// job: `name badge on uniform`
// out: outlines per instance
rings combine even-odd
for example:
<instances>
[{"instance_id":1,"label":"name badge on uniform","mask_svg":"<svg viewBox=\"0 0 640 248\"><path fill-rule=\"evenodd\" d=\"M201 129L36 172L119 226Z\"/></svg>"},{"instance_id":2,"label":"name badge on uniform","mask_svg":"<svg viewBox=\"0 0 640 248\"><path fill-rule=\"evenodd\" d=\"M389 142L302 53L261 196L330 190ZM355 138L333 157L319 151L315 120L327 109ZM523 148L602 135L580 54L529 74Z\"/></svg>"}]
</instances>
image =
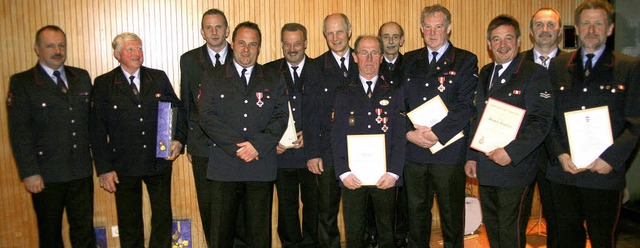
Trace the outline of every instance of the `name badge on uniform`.
<instances>
[{"instance_id":1,"label":"name badge on uniform","mask_svg":"<svg viewBox=\"0 0 640 248\"><path fill-rule=\"evenodd\" d=\"M264 104L265 103L261 100L263 97L263 93L261 92L256 92L256 96L258 100L257 100L256 104L258 107L262 107Z\"/></svg>"}]
</instances>

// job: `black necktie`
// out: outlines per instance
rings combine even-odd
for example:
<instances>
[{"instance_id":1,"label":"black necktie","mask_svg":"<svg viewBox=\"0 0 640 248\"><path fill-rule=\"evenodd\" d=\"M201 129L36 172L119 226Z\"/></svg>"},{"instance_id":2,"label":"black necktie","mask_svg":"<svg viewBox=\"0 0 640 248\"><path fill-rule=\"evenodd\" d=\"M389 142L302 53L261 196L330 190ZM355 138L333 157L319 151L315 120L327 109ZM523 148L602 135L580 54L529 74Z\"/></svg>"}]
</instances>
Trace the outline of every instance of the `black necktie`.
<instances>
[{"instance_id":1,"label":"black necktie","mask_svg":"<svg viewBox=\"0 0 640 248\"><path fill-rule=\"evenodd\" d=\"M244 86L248 86L248 82L246 77L245 74L247 71L247 69L245 68L243 68L241 74L241 79L244 83Z\"/></svg>"},{"instance_id":2,"label":"black necktie","mask_svg":"<svg viewBox=\"0 0 640 248\"><path fill-rule=\"evenodd\" d=\"M215 63L215 67L220 66L221 64L220 59L219 61L220 55L221 54L215 54L215 59L216 59Z\"/></svg>"},{"instance_id":3,"label":"black necktie","mask_svg":"<svg viewBox=\"0 0 640 248\"><path fill-rule=\"evenodd\" d=\"M492 76L491 82L489 86L489 89L491 89L493 85L498 83L499 75L499 70L501 70L503 66L498 64L494 68L493 78Z\"/></svg>"},{"instance_id":4,"label":"black necktie","mask_svg":"<svg viewBox=\"0 0 640 248\"><path fill-rule=\"evenodd\" d=\"M298 66L293 66L291 67L293 70L293 83L296 84L297 84L299 80L299 76L297 72Z\"/></svg>"},{"instance_id":5,"label":"black necktie","mask_svg":"<svg viewBox=\"0 0 640 248\"><path fill-rule=\"evenodd\" d=\"M372 81L366 81L367 86L368 84L367 93L366 91L368 98L370 98L372 97L372 90L371 85L372 87Z\"/></svg>"},{"instance_id":6,"label":"black necktie","mask_svg":"<svg viewBox=\"0 0 640 248\"><path fill-rule=\"evenodd\" d=\"M346 72L348 71L345 64L345 59L343 56L341 59L340 57L341 63L341 69L344 71L342 72Z\"/></svg>"},{"instance_id":7,"label":"black necktie","mask_svg":"<svg viewBox=\"0 0 640 248\"><path fill-rule=\"evenodd\" d=\"M549 59L549 57L541 55L540 57L539 57L542 62L542 66L545 66L543 67L548 68L547 63L547 62Z\"/></svg>"},{"instance_id":8,"label":"black necktie","mask_svg":"<svg viewBox=\"0 0 640 248\"><path fill-rule=\"evenodd\" d=\"M53 74L56 78L56 83L59 89L64 93L66 93L68 89L64 82L64 81L61 77L60 72L56 70L56 71L53 72Z\"/></svg>"},{"instance_id":9,"label":"black necktie","mask_svg":"<svg viewBox=\"0 0 640 248\"><path fill-rule=\"evenodd\" d=\"M389 62L388 65L389 70L392 71L393 71L394 67L394 63Z\"/></svg>"},{"instance_id":10,"label":"black necktie","mask_svg":"<svg viewBox=\"0 0 640 248\"><path fill-rule=\"evenodd\" d=\"M589 76L590 72L592 69L592 58L596 55L592 54L586 54L587 59L585 65L585 76Z\"/></svg>"},{"instance_id":11,"label":"black necktie","mask_svg":"<svg viewBox=\"0 0 640 248\"><path fill-rule=\"evenodd\" d=\"M137 97L136 98L138 97L139 93L139 91L135 83L134 84L135 75L134 77L133 75L129 77L132 89L133 94Z\"/></svg>"},{"instance_id":12,"label":"black necktie","mask_svg":"<svg viewBox=\"0 0 640 248\"><path fill-rule=\"evenodd\" d=\"M434 52L436 51L432 52L432 59L429 65L429 70L430 72L435 70L436 66L438 52Z\"/></svg>"}]
</instances>

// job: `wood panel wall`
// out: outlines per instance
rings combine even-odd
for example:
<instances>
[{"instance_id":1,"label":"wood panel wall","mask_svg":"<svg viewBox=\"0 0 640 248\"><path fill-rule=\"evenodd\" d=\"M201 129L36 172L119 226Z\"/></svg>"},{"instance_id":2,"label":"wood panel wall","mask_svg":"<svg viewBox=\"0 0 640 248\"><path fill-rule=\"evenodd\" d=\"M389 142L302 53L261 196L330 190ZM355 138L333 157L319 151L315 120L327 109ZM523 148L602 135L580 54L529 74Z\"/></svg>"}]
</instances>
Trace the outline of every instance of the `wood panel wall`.
<instances>
[{"instance_id":1,"label":"wood panel wall","mask_svg":"<svg viewBox=\"0 0 640 248\"><path fill-rule=\"evenodd\" d=\"M419 30L421 8L439 2L452 12L453 29L451 39L454 45L471 51L478 55L480 66L490 62L485 41L486 26L495 15L506 13L512 15L520 21L523 34L522 50L532 47L528 37L528 20L539 7L548 6L558 9L563 16L563 24L572 24L572 11L582 0L398 0L221 0L212 1L198 0L122 0L100 1L65 0L1 0L0 5L0 55L5 59L0 65L0 78L2 82L0 89L0 155L0 195L4 204L0 209L3 223L0 227L0 247L37 247L36 223L29 194L25 191L17 173L9 144L5 101L9 84L10 75L31 68L38 61L33 49L35 31L44 25L51 24L60 26L67 33L68 53L67 64L87 69L93 78L112 69L118 65L112 54L110 43L114 36L122 32L135 32L142 38L146 58L145 66L165 70L172 82L175 90L179 91L179 55L203 44L199 31L201 14L209 8L219 8L227 14L231 28L243 21L249 20L258 23L262 31L263 39L259 63L265 63L281 57L279 38L280 27L287 22L299 22L309 29L308 56L315 57L327 50L321 31L323 17L334 12L343 12L350 18L353 26L352 43L359 34L376 34L380 24L389 21L396 21L405 28L406 43L400 52L405 52L424 46ZM194 247L204 247L190 165L182 156L174 164L172 189L173 211L174 218L189 218L193 220L192 233ZM95 226L117 225L114 197L95 185ZM117 240L109 237L110 247L118 247ZM280 246L274 229L273 247ZM145 216L149 217L149 203L145 201Z\"/></svg>"}]
</instances>

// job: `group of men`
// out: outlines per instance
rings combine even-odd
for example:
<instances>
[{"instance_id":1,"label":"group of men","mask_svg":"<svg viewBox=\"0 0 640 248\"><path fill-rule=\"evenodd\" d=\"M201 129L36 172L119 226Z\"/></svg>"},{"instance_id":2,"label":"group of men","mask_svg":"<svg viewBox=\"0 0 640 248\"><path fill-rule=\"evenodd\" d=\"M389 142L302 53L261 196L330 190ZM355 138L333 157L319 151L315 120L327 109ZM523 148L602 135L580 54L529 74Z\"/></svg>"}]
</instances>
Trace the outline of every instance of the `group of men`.
<instances>
[{"instance_id":1,"label":"group of men","mask_svg":"<svg viewBox=\"0 0 640 248\"><path fill-rule=\"evenodd\" d=\"M257 23L242 22L233 29L231 44L226 41L231 31L224 12L211 8L202 16L201 35L207 43L180 56L181 88L179 100L164 72L142 66L144 57L140 37L131 33L118 34L113 41L113 54L121 66L96 78L92 88L87 71L66 65L66 36L57 26L45 26L36 33L35 49L39 63L32 69L12 76L7 102L12 146L21 177L32 196L38 223L41 247L62 247L61 229L62 211L67 208L72 246L94 246L93 215L92 153L101 188L115 194L122 247L143 247L142 182L147 186L152 211L150 247L168 247L171 239L171 163L184 149L192 165L200 215L207 243L210 247L269 247L271 243L271 203L274 184L278 198L278 234L283 247L341 247L337 213L343 200L346 247L364 247L373 242L379 247L429 247L434 194L439 206L444 247L463 247L465 208L465 177L478 178L483 217L491 247L524 247L534 180L538 182L546 221L549 247L585 247L587 233L593 247L613 247L627 160L638 140L640 124L639 92L640 62L606 47L606 38L613 33L613 8L607 1L586 0L575 11L575 28L581 47L570 54L557 48L562 29L560 14L552 8L540 8L529 21L534 48L520 53L521 36L519 22L506 14L495 17L488 25L486 44L494 61L478 69L478 60L475 54L454 46L449 37L453 28L450 10L438 4L423 8L420 18L420 28L425 47L401 55L399 51L405 40L403 28L393 21L381 25L377 36L358 36L352 49L349 45L353 29L346 14L330 14L323 20L323 32L329 51L313 59L307 56L307 28L297 23L285 24L280 31L283 57L263 66L257 63L262 37ZM613 142L594 162L580 170L572 163L564 112L608 106ZM507 145L485 152L469 148L488 102L495 100L526 110L516 135ZM373 133L384 136L386 170L374 184L366 184L351 170L347 136ZM160 101L173 103L178 108L176 129L168 158L155 158L158 106ZM430 127L406 117L410 113L438 96L448 112L444 118ZM296 131L295 141L288 145L279 143L291 117ZM298 202L303 204L301 221Z\"/></svg>"}]
</instances>

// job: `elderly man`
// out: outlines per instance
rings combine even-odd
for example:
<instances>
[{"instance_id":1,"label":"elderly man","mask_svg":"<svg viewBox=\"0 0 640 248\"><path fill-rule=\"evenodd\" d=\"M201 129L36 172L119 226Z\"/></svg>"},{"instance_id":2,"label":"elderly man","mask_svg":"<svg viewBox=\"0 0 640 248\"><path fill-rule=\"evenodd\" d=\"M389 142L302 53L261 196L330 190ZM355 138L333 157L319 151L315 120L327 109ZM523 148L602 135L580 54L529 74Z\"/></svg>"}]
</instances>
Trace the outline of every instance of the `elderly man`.
<instances>
[{"instance_id":1,"label":"elderly man","mask_svg":"<svg viewBox=\"0 0 640 248\"><path fill-rule=\"evenodd\" d=\"M576 32L582 46L576 51L569 54L561 55L553 60L549 69L554 90L557 97L553 129L546 142L553 162L547 172L547 178L551 181L552 195L558 221L558 247L585 247L587 232L592 247L615 247L615 236L622 198L622 190L625 185L626 162L636 147L639 136L640 120L640 60L613 51L613 48L606 45L607 37L611 35L614 29L614 10L611 4L605 1L596 1L588 0L578 6L574 13ZM608 146L593 160L579 166L574 161L581 159L573 154L575 147L571 147L568 140L569 124L565 118L565 112L590 109L607 105L609 116L604 120L610 123L610 130L598 130L613 137L613 144Z\"/></svg>"},{"instance_id":2,"label":"elderly man","mask_svg":"<svg viewBox=\"0 0 640 248\"><path fill-rule=\"evenodd\" d=\"M89 101L91 90L91 80L86 70L65 65L67 44L65 32L57 26L49 25L37 30L34 49L39 61L34 67L11 77L7 102L9 133L14 156L20 177L24 182L25 188L31 195L38 224L39 243L40 247L63 247L62 232L62 219L65 208L68 218L71 245L75 247L95 247L95 237L93 229L93 188L91 160L89 145Z\"/></svg>"},{"instance_id":3,"label":"elderly man","mask_svg":"<svg viewBox=\"0 0 640 248\"><path fill-rule=\"evenodd\" d=\"M174 136L170 146L171 155L167 158L156 158L156 144L158 113L158 101L169 102L180 107L180 101L177 97L165 72L142 66L144 59L141 39L134 33L121 33L115 37L112 43L114 57L120 62L120 66L111 71L96 78L92 98L91 131L91 141L95 164L101 187L108 192L115 193L121 247L145 247L142 205L142 182L146 185L151 205L152 216L151 223L152 229L148 247L170 247L172 218L171 201L171 182L172 162L180 154L186 134L186 123L178 122Z\"/></svg>"}]
</instances>

